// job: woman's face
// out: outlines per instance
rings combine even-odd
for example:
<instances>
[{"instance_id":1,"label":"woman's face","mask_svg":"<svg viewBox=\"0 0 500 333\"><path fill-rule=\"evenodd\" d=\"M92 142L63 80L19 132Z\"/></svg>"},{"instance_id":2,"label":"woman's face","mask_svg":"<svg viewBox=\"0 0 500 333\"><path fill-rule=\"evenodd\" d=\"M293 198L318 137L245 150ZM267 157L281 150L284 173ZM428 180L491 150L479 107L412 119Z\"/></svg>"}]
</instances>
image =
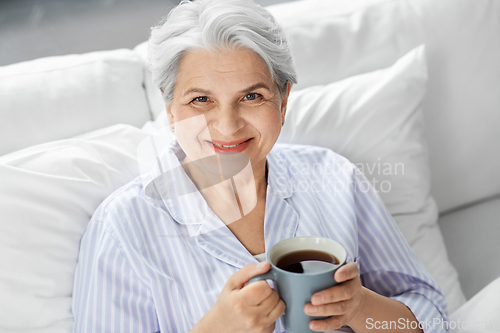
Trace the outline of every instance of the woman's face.
<instances>
[{"instance_id":1,"label":"woman's face","mask_svg":"<svg viewBox=\"0 0 500 333\"><path fill-rule=\"evenodd\" d=\"M172 103L166 107L171 127L175 127L175 134L188 159L193 161L216 154L231 154L244 153L249 159L253 167L265 166L265 158L272 148L280 133L286 110L286 104L291 84L284 94L280 94L276 83L272 81L271 75L265 62L255 52L245 49L231 49L221 52L212 52L205 50L197 50L187 53L180 62Z\"/></svg>"}]
</instances>

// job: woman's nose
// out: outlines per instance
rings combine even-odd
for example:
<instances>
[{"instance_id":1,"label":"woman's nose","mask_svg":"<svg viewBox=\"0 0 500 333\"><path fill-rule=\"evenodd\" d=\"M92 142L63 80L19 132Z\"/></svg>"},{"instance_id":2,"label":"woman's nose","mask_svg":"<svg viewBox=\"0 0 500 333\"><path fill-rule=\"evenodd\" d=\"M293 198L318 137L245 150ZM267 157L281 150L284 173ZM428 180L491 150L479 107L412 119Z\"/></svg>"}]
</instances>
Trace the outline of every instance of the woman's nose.
<instances>
[{"instance_id":1,"label":"woman's nose","mask_svg":"<svg viewBox=\"0 0 500 333\"><path fill-rule=\"evenodd\" d=\"M238 111L238 109L232 106L221 106L215 117L212 121L214 129L215 129L221 134L225 137L230 137L237 133L244 125L244 121Z\"/></svg>"}]
</instances>

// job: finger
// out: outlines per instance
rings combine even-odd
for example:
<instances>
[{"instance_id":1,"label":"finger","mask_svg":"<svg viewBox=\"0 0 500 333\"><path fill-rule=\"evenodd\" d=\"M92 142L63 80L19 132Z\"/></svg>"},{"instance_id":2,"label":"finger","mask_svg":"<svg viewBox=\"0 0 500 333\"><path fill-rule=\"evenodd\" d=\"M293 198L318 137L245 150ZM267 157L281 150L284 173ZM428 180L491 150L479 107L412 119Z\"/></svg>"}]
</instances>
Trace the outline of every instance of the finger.
<instances>
[{"instance_id":1,"label":"finger","mask_svg":"<svg viewBox=\"0 0 500 333\"><path fill-rule=\"evenodd\" d=\"M275 321L279 319L283 314L286 308L286 306L283 300L282 299L278 299L278 301L269 313L268 315L268 319L272 321Z\"/></svg>"},{"instance_id":2,"label":"finger","mask_svg":"<svg viewBox=\"0 0 500 333\"><path fill-rule=\"evenodd\" d=\"M240 293L240 297L242 297L246 300L247 304L254 306L260 306L264 302L270 297L272 296L273 292L277 294L275 290L271 288L267 282L263 280L247 285L242 289L237 291Z\"/></svg>"},{"instance_id":3,"label":"finger","mask_svg":"<svg viewBox=\"0 0 500 333\"><path fill-rule=\"evenodd\" d=\"M334 286L316 293L311 297L311 303L307 303L316 306L331 303L347 300L351 298L358 292L361 287L361 283L358 276L356 278L346 281L339 285Z\"/></svg>"},{"instance_id":4,"label":"finger","mask_svg":"<svg viewBox=\"0 0 500 333\"><path fill-rule=\"evenodd\" d=\"M270 264L268 261L264 261L258 264L248 264L229 277L228 281L226 283L226 287L232 290L237 289L241 289L251 278L260 274L266 273L270 268Z\"/></svg>"},{"instance_id":5,"label":"finger","mask_svg":"<svg viewBox=\"0 0 500 333\"><path fill-rule=\"evenodd\" d=\"M274 317L277 310L279 312L280 309L275 309L281 300L283 302L279 297L278 293L272 288L268 287L271 291L270 295L265 300L261 301L258 305L252 304L253 306L248 308L248 311L251 311L253 313L257 313L259 317L265 318L269 318L270 315L274 318L274 322L279 316L275 318ZM250 298L246 298L247 304L248 304ZM251 297L255 296L252 293L250 296ZM278 307L283 308L282 304Z\"/></svg>"},{"instance_id":6,"label":"finger","mask_svg":"<svg viewBox=\"0 0 500 333\"><path fill-rule=\"evenodd\" d=\"M281 299L278 293L273 289L273 291L270 297L264 301L269 303L270 308L268 313L272 311L271 310L281 301Z\"/></svg>"},{"instance_id":7,"label":"finger","mask_svg":"<svg viewBox=\"0 0 500 333\"><path fill-rule=\"evenodd\" d=\"M248 304L254 306L260 306L264 303L267 305L270 301L276 303L279 299L279 295L277 291L270 286L265 280L261 280L250 284L246 286L242 289L238 291L245 299Z\"/></svg>"},{"instance_id":8,"label":"finger","mask_svg":"<svg viewBox=\"0 0 500 333\"><path fill-rule=\"evenodd\" d=\"M310 321L309 326L311 330L322 332L339 329L340 328L344 325L344 320L343 316L332 316L332 317L320 320L314 320Z\"/></svg>"},{"instance_id":9,"label":"finger","mask_svg":"<svg viewBox=\"0 0 500 333\"><path fill-rule=\"evenodd\" d=\"M341 283L348 280L352 279L358 276L359 270L357 265L353 262L348 262L337 270L334 275L334 278L336 282Z\"/></svg>"},{"instance_id":10,"label":"finger","mask_svg":"<svg viewBox=\"0 0 500 333\"><path fill-rule=\"evenodd\" d=\"M303 309L305 314L312 316L323 316L342 315L346 314L349 308L349 300L345 300L347 301L343 301L332 303L326 304L318 306L314 306L311 304L306 304Z\"/></svg>"}]
</instances>

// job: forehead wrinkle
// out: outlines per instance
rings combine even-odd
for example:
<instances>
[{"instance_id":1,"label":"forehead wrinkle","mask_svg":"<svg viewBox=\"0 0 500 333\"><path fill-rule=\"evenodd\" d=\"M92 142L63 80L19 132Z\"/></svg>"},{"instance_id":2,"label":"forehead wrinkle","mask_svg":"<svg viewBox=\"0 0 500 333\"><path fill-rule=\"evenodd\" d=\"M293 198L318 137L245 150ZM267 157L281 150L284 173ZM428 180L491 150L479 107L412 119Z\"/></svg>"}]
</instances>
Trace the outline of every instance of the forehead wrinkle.
<instances>
[{"instance_id":1,"label":"forehead wrinkle","mask_svg":"<svg viewBox=\"0 0 500 333\"><path fill-rule=\"evenodd\" d=\"M215 85L226 84L232 87L236 87L235 90L239 91L261 82L266 84L271 90L273 82L270 77L261 73L240 73L236 71L226 72L222 74L219 71L216 75L211 74L199 75L190 78L185 81L186 90L193 88L197 88L205 90L208 90Z\"/></svg>"},{"instance_id":2,"label":"forehead wrinkle","mask_svg":"<svg viewBox=\"0 0 500 333\"><path fill-rule=\"evenodd\" d=\"M213 57L209 54L205 57L202 53L194 54L190 54L183 57L180 63L177 81L183 87L180 87L183 94L192 89L198 89L214 93L214 90L223 90L224 93L235 93L247 88L258 83L265 83L271 91L277 89L267 66L261 59L254 55L247 53L236 59L230 55L227 58Z\"/></svg>"}]
</instances>

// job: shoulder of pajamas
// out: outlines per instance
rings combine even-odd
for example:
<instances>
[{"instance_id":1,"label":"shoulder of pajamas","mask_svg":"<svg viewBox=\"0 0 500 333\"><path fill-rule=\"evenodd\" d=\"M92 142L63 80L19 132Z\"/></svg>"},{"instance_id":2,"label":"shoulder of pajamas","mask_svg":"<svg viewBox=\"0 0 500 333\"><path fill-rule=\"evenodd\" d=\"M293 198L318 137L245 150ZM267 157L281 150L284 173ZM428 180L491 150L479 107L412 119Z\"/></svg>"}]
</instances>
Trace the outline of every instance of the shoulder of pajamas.
<instances>
[{"instance_id":1,"label":"shoulder of pajamas","mask_svg":"<svg viewBox=\"0 0 500 333\"><path fill-rule=\"evenodd\" d=\"M74 332L188 332L214 304L227 279L246 264L258 262L208 206L200 193L196 191L184 195L165 197L145 194L143 175L116 191L102 203L94 214L81 241L73 295ZM420 322L447 320L446 301L440 289L406 242L378 195L357 168L343 157L327 149L310 146L277 144L267 157L269 171L264 226L265 252L276 243L290 237L314 235L327 237L340 243L347 249L348 259L358 264L362 285L378 293L401 301L411 310ZM160 159L165 169L178 171L183 153L175 140ZM164 181L170 186L190 182L189 177L182 170ZM427 332L443 332L441 325L423 328ZM286 332L281 321L277 320L274 332ZM154 179L164 170L158 167L148 176Z\"/></svg>"}]
</instances>

